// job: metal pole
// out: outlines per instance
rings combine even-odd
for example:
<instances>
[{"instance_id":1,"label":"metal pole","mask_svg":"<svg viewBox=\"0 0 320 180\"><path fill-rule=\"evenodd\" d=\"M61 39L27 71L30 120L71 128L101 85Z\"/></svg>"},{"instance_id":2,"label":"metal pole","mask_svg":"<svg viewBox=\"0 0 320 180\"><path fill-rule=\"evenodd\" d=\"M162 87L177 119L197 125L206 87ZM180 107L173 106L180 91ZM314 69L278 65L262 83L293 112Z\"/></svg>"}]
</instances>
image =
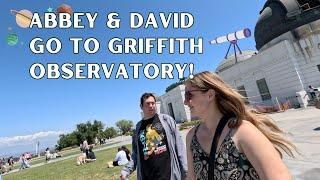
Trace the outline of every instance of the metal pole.
<instances>
[{"instance_id":1,"label":"metal pole","mask_svg":"<svg viewBox=\"0 0 320 180\"><path fill-rule=\"evenodd\" d=\"M237 59L236 50L236 46L237 45L233 44L234 51L235 59L236 64L238 62Z\"/></svg>"},{"instance_id":2,"label":"metal pole","mask_svg":"<svg viewBox=\"0 0 320 180\"><path fill-rule=\"evenodd\" d=\"M227 58L227 56L228 54L232 43L230 43L226 54L225 57L226 60Z\"/></svg>"},{"instance_id":3,"label":"metal pole","mask_svg":"<svg viewBox=\"0 0 320 180\"><path fill-rule=\"evenodd\" d=\"M277 97L275 98L276 102L276 103L278 107L279 111L282 110Z\"/></svg>"}]
</instances>

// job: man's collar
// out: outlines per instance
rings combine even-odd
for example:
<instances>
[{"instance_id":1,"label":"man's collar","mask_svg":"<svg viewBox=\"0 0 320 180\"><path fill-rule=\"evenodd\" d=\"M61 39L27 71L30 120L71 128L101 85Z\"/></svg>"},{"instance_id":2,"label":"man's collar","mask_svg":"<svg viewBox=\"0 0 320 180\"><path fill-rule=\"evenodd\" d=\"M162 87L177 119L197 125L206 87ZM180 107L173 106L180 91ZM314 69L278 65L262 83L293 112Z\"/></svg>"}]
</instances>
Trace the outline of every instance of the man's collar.
<instances>
[{"instance_id":1,"label":"man's collar","mask_svg":"<svg viewBox=\"0 0 320 180\"><path fill-rule=\"evenodd\" d=\"M142 117L144 118L141 120L147 120L153 118L158 114L156 112L154 115L149 118Z\"/></svg>"}]
</instances>

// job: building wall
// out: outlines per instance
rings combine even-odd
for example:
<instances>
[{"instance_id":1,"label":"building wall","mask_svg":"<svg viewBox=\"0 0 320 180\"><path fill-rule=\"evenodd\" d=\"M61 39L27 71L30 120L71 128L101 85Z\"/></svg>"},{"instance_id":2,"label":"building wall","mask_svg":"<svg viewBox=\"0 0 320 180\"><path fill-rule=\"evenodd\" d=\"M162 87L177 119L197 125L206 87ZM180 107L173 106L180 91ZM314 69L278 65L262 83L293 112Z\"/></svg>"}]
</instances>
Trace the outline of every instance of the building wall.
<instances>
[{"instance_id":1,"label":"building wall","mask_svg":"<svg viewBox=\"0 0 320 180\"><path fill-rule=\"evenodd\" d=\"M184 105L184 93L185 87L184 85L180 85L176 87L163 95L159 97L160 102L161 100L160 112L163 113L173 116L174 116L175 119L177 123L178 123L191 120L190 111L188 107ZM169 109L169 103L172 103L173 115L171 113Z\"/></svg>"},{"instance_id":2,"label":"building wall","mask_svg":"<svg viewBox=\"0 0 320 180\"><path fill-rule=\"evenodd\" d=\"M272 46L269 43L269 47L248 59L240 62L231 67L226 69L218 74L225 80L225 81L235 88L242 86L244 86L248 97L251 104L275 104L276 97L278 101L283 102L290 100L291 103L295 104L299 103L295 93L302 91L308 91L308 86L320 87L320 73L317 65L320 65L320 34L312 34L294 42L292 40L293 38L287 33L283 36L290 37L289 39L281 39L281 41L275 40L276 43ZM183 104L184 100L184 85L180 85L158 98L162 101L159 108L161 113L165 113L171 115L168 105L170 103L172 104L174 115L177 122L180 122L191 119L189 108ZM257 84L257 80L261 79L265 78L271 96L271 100L263 101L262 100Z\"/></svg>"},{"instance_id":3,"label":"building wall","mask_svg":"<svg viewBox=\"0 0 320 180\"><path fill-rule=\"evenodd\" d=\"M317 67L320 63L320 36L319 34L315 34L303 39L302 39L294 44L295 49L301 49L303 50L296 54L299 59L298 63L305 81L305 88L309 85L313 85L315 87L319 87L320 85L320 73L318 68Z\"/></svg>"},{"instance_id":4,"label":"building wall","mask_svg":"<svg viewBox=\"0 0 320 180\"><path fill-rule=\"evenodd\" d=\"M295 97L297 91L307 90L309 84L316 87L320 87L320 73L317 67L320 62L320 39L319 35L312 35L294 43L290 40L283 40L260 52L256 55L243 62L241 62L226 70L218 74L227 82L236 88L244 84L245 89L250 101L254 103L262 101L256 82L257 79L265 78L273 101L276 97L283 102L288 97ZM313 41L310 43L305 43L305 39ZM309 53L304 49L309 48Z\"/></svg>"}]
</instances>

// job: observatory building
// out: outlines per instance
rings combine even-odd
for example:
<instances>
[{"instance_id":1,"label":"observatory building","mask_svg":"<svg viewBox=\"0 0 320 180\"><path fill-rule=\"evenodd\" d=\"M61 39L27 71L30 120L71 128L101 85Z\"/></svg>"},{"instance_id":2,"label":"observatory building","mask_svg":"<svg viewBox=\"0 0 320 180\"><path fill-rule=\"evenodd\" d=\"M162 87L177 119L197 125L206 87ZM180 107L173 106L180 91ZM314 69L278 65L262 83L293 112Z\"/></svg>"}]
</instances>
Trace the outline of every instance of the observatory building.
<instances>
[{"instance_id":1,"label":"observatory building","mask_svg":"<svg viewBox=\"0 0 320 180\"><path fill-rule=\"evenodd\" d=\"M276 100L282 102L290 101L290 103L302 106L308 101L305 95L308 91L309 84L315 87L320 87L320 2L315 0L268 0L262 9L257 23L255 27L254 35L258 52L248 51L240 55L241 59L237 64L234 56L230 56L226 59L222 61L216 69L216 72L227 82L242 93L248 100L252 104L274 104Z\"/></svg>"},{"instance_id":2,"label":"observatory building","mask_svg":"<svg viewBox=\"0 0 320 180\"><path fill-rule=\"evenodd\" d=\"M248 102L253 105L260 104L267 105L271 105L288 102L293 106L306 106L308 99L307 93L309 84L315 87L320 87L320 1L314 0L268 0L260 11L260 15L255 27L254 34L257 51L253 50L248 50L228 56L220 62L215 71L228 83L238 90L243 96L247 97ZM184 97L184 86L177 84L159 98L158 110L163 113L166 113L174 117L178 122L191 119L189 109L183 105Z\"/></svg>"}]
</instances>

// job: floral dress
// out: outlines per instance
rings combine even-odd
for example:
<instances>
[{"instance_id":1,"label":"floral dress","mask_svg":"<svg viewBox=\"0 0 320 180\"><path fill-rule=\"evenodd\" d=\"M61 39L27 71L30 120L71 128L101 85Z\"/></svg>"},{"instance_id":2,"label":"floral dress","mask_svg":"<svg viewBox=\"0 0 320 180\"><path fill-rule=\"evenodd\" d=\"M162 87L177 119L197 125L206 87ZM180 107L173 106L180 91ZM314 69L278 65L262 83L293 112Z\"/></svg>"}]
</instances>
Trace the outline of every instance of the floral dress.
<instances>
[{"instance_id":1,"label":"floral dress","mask_svg":"<svg viewBox=\"0 0 320 180\"><path fill-rule=\"evenodd\" d=\"M236 180L240 179L249 180L253 179L254 180L258 180L259 176L254 168L248 160L244 153L239 152L234 143L231 137L231 129L227 134L220 147L217 151L215 155L215 160L214 179L219 180ZM193 166L195 175L197 180L208 180L209 159L209 155L201 147L196 135L199 125L198 125L192 138L190 147L193 155Z\"/></svg>"}]
</instances>

